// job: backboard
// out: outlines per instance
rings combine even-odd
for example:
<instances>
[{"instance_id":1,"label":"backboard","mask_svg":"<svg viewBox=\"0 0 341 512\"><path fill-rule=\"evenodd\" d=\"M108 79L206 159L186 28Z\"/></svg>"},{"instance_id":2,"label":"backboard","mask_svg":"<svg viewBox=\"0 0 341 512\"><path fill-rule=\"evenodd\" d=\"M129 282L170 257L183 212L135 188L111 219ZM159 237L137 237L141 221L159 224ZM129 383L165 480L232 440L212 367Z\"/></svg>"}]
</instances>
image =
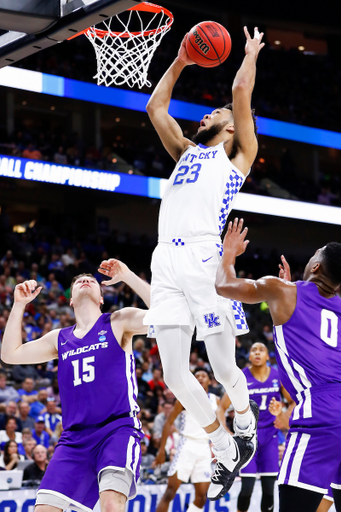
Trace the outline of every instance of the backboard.
<instances>
[{"instance_id":1,"label":"backboard","mask_svg":"<svg viewBox=\"0 0 341 512\"><path fill-rule=\"evenodd\" d=\"M103 21L139 4L142 0L0 0L0 68L10 65L32 54L66 40L90 26L96 25Z\"/></svg>"}]
</instances>

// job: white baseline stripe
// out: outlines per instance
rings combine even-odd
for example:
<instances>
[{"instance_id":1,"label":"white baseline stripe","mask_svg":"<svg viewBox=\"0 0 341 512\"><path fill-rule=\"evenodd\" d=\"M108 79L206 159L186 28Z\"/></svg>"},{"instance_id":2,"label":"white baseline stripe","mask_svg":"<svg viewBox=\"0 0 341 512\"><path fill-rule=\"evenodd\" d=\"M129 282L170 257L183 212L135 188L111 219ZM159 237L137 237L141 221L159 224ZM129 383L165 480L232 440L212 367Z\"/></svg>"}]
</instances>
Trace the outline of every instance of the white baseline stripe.
<instances>
[{"instance_id":1,"label":"white baseline stripe","mask_svg":"<svg viewBox=\"0 0 341 512\"><path fill-rule=\"evenodd\" d=\"M299 442L293 461L289 478L288 485L295 485L298 481L299 474L301 467L303 459L309 440L311 436L308 434L303 433Z\"/></svg>"},{"instance_id":2,"label":"white baseline stripe","mask_svg":"<svg viewBox=\"0 0 341 512\"><path fill-rule=\"evenodd\" d=\"M284 458L283 458L278 479L278 485L283 484L285 479L287 470L291 455L295 445L296 440L298 433L294 432L290 437L289 443L285 452Z\"/></svg>"}]
</instances>

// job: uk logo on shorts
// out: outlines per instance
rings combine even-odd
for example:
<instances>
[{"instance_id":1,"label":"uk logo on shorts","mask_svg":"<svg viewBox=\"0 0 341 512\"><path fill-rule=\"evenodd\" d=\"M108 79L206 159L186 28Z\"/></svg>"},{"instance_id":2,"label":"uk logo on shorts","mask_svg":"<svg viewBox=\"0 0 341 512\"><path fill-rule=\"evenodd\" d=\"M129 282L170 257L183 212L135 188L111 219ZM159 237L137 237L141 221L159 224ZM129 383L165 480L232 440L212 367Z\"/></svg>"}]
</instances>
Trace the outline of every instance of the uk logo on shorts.
<instances>
[{"instance_id":1,"label":"uk logo on shorts","mask_svg":"<svg viewBox=\"0 0 341 512\"><path fill-rule=\"evenodd\" d=\"M216 316L214 312L206 315L204 315L204 318L205 322L208 326L208 328L211 328L216 327L221 325L219 321L219 316Z\"/></svg>"}]
</instances>

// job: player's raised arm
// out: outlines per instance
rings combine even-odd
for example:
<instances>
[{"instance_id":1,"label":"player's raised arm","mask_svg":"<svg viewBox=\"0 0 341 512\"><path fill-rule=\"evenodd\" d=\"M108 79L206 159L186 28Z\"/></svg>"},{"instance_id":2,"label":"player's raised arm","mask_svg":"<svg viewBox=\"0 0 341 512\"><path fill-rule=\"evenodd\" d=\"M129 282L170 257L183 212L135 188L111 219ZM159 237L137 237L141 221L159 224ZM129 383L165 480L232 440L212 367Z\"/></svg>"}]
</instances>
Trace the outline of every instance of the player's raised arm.
<instances>
[{"instance_id":1,"label":"player's raised arm","mask_svg":"<svg viewBox=\"0 0 341 512\"><path fill-rule=\"evenodd\" d=\"M34 300L40 292L43 287L37 287L37 283L33 280L29 280L17 285L14 292L14 304L9 316L2 342L1 355L2 361L8 364L36 364L45 362L58 357L58 336L59 330L54 330L44 336L43 337L22 345L22 322L26 304Z\"/></svg>"},{"instance_id":2,"label":"player's raised arm","mask_svg":"<svg viewBox=\"0 0 341 512\"><path fill-rule=\"evenodd\" d=\"M178 161L180 157L188 145L194 145L191 141L184 137L182 130L179 125L172 116L168 113L172 92L175 84L184 68L188 65L195 64L189 58L185 47L186 35L181 44L177 58L175 60L166 72L156 87L146 107L148 114L165 148L175 161Z\"/></svg>"},{"instance_id":3,"label":"player's raised arm","mask_svg":"<svg viewBox=\"0 0 341 512\"><path fill-rule=\"evenodd\" d=\"M284 323L289 319L295 308L297 292L295 283L290 283L276 277L270 276L263 277L257 280L243 279L237 278L235 268L236 257L244 253L249 242L246 238L247 232L247 228L243 229L243 219L236 218L233 222L229 222L227 232L224 240L223 247L224 252L217 271L215 286L218 294L224 297L236 300L250 304L258 303L263 301L268 303L273 321L275 325L280 325Z\"/></svg>"},{"instance_id":4,"label":"player's raised arm","mask_svg":"<svg viewBox=\"0 0 341 512\"><path fill-rule=\"evenodd\" d=\"M112 258L112 259L102 261L98 270L102 274L111 278L110 280L101 283L107 286L123 281L122 282L126 283L136 294L140 296L149 309L150 305L150 284L140 278L133 272L121 261ZM129 307L121 309L118 313L124 325L123 330L132 334L147 334L147 326L143 325L143 319L147 311L136 308L127 308Z\"/></svg>"},{"instance_id":5,"label":"player's raised arm","mask_svg":"<svg viewBox=\"0 0 341 512\"><path fill-rule=\"evenodd\" d=\"M234 136L234 145L237 152L233 160L236 166L246 175L257 154L258 147L251 107L251 97L255 82L256 70L256 63L259 52L264 46L262 42L263 33L259 33L257 26L254 30L254 38L252 39L246 27L243 28L246 36L245 56L242 64L235 77L232 88L233 98Z\"/></svg>"},{"instance_id":6,"label":"player's raised arm","mask_svg":"<svg viewBox=\"0 0 341 512\"><path fill-rule=\"evenodd\" d=\"M171 427L178 416L184 409L181 403L177 400L174 405L163 427L160 443L159 449L157 453L156 457L153 463L153 467L161 466L165 461L166 457L165 450L167 439L171 432Z\"/></svg>"}]
</instances>

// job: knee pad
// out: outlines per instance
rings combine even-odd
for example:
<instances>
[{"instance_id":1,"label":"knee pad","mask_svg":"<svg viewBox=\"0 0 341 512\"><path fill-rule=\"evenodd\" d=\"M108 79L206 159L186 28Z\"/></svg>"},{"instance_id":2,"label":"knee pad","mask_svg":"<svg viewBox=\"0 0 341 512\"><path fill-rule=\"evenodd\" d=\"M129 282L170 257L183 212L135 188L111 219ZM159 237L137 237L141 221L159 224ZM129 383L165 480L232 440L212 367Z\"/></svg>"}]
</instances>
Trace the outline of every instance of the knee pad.
<instances>
[{"instance_id":1,"label":"knee pad","mask_svg":"<svg viewBox=\"0 0 341 512\"><path fill-rule=\"evenodd\" d=\"M261 482L263 495L273 496L274 494L274 487L277 476L262 476L261 478Z\"/></svg>"}]
</instances>

